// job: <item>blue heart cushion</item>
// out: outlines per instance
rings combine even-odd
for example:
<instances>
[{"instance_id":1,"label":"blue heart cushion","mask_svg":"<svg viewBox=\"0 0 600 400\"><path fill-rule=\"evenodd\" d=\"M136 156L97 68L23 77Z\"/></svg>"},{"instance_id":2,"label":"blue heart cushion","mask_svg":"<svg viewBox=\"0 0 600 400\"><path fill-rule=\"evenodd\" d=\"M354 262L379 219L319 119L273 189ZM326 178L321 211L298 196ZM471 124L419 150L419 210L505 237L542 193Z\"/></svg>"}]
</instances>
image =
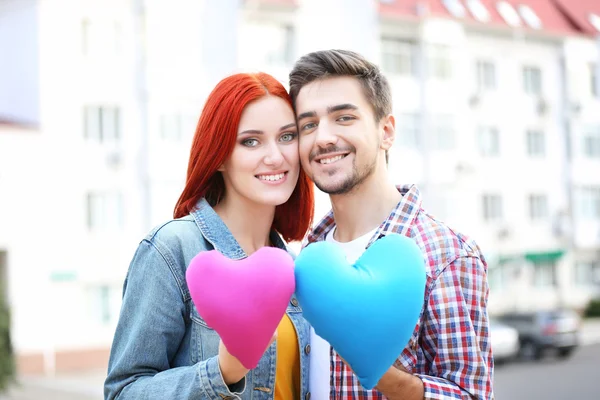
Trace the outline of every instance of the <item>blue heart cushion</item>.
<instances>
[{"instance_id":1,"label":"blue heart cushion","mask_svg":"<svg viewBox=\"0 0 600 400\"><path fill-rule=\"evenodd\" d=\"M296 294L305 318L313 327L318 335L327 341L349 365L365 388L372 389L399 356L408 343L418 321L423 304L426 279L425 264L423 254L413 239L396 234L388 234L373 243L353 265L349 264L342 249L333 243L323 241L311 244L302 250L295 261Z\"/></svg>"}]
</instances>

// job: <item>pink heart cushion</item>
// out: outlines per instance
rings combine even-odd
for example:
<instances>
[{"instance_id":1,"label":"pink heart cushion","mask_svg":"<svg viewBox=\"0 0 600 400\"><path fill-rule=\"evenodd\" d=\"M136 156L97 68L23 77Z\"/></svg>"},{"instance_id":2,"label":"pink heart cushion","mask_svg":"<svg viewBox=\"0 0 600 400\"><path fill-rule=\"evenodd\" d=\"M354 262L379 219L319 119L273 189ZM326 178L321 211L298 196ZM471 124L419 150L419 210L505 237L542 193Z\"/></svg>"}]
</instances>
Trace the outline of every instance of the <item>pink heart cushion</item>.
<instances>
[{"instance_id":1,"label":"pink heart cushion","mask_svg":"<svg viewBox=\"0 0 600 400\"><path fill-rule=\"evenodd\" d=\"M248 369L255 368L266 349L284 314L295 289L294 261L286 251L271 247L263 247L245 259L231 260L215 250L201 252L191 260L186 273L186 277L191 296L199 314L209 326L217 332L229 352L234 356Z\"/></svg>"}]
</instances>

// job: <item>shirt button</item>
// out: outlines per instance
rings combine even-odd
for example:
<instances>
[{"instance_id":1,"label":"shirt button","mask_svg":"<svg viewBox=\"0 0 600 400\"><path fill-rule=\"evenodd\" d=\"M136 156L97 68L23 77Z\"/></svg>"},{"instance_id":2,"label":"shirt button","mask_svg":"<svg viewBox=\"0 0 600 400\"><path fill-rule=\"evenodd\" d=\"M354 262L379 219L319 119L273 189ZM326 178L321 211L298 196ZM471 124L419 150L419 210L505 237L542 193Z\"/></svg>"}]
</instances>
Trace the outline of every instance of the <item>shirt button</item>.
<instances>
[{"instance_id":1,"label":"shirt button","mask_svg":"<svg viewBox=\"0 0 600 400\"><path fill-rule=\"evenodd\" d=\"M305 400L310 400L311 396L311 394L312 393L308 392L307 393L305 396Z\"/></svg>"},{"instance_id":2,"label":"shirt button","mask_svg":"<svg viewBox=\"0 0 600 400\"><path fill-rule=\"evenodd\" d=\"M305 347L304 352L305 350L305 354L310 354L311 348L309 344L308 343Z\"/></svg>"},{"instance_id":3,"label":"shirt button","mask_svg":"<svg viewBox=\"0 0 600 400\"><path fill-rule=\"evenodd\" d=\"M292 298L291 303L294 307L297 307L298 306L298 302L296 298Z\"/></svg>"}]
</instances>

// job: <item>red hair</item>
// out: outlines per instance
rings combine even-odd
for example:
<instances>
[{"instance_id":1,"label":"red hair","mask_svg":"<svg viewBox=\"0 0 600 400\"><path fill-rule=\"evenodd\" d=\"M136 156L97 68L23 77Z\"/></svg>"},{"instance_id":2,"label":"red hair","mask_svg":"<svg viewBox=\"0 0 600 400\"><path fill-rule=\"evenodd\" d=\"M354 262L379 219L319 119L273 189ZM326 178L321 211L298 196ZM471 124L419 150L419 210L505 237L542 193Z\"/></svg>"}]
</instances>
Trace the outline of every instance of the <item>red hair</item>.
<instances>
[{"instance_id":1,"label":"red hair","mask_svg":"<svg viewBox=\"0 0 600 400\"><path fill-rule=\"evenodd\" d=\"M213 206L219 202L225 191L224 179L218 169L231 155L236 143L238 127L244 108L251 102L268 95L276 96L286 101L293 110L290 96L281 83L267 73L240 73L228 77L219 82L208 97L199 119L192 144L188 166L186 183L174 209L174 218L179 218L188 214L193 210L200 198L204 197ZM287 241L301 241L312 223L314 199L313 185L301 167L296 188L287 202L276 207L273 228Z\"/></svg>"}]
</instances>

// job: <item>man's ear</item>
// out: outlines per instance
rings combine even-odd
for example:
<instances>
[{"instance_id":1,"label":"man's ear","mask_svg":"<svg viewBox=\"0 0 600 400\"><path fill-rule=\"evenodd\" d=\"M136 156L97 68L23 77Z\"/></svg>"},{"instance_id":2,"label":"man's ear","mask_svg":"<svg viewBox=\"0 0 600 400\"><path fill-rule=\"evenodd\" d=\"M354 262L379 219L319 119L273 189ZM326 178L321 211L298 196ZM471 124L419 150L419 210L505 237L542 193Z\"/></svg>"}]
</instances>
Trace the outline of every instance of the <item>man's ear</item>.
<instances>
[{"instance_id":1,"label":"man's ear","mask_svg":"<svg viewBox=\"0 0 600 400\"><path fill-rule=\"evenodd\" d=\"M395 119L393 115L389 114L380 120L380 125L383 131L383 136L381 144L381 149L385 150L389 150L392 146L394 142L395 138Z\"/></svg>"}]
</instances>

